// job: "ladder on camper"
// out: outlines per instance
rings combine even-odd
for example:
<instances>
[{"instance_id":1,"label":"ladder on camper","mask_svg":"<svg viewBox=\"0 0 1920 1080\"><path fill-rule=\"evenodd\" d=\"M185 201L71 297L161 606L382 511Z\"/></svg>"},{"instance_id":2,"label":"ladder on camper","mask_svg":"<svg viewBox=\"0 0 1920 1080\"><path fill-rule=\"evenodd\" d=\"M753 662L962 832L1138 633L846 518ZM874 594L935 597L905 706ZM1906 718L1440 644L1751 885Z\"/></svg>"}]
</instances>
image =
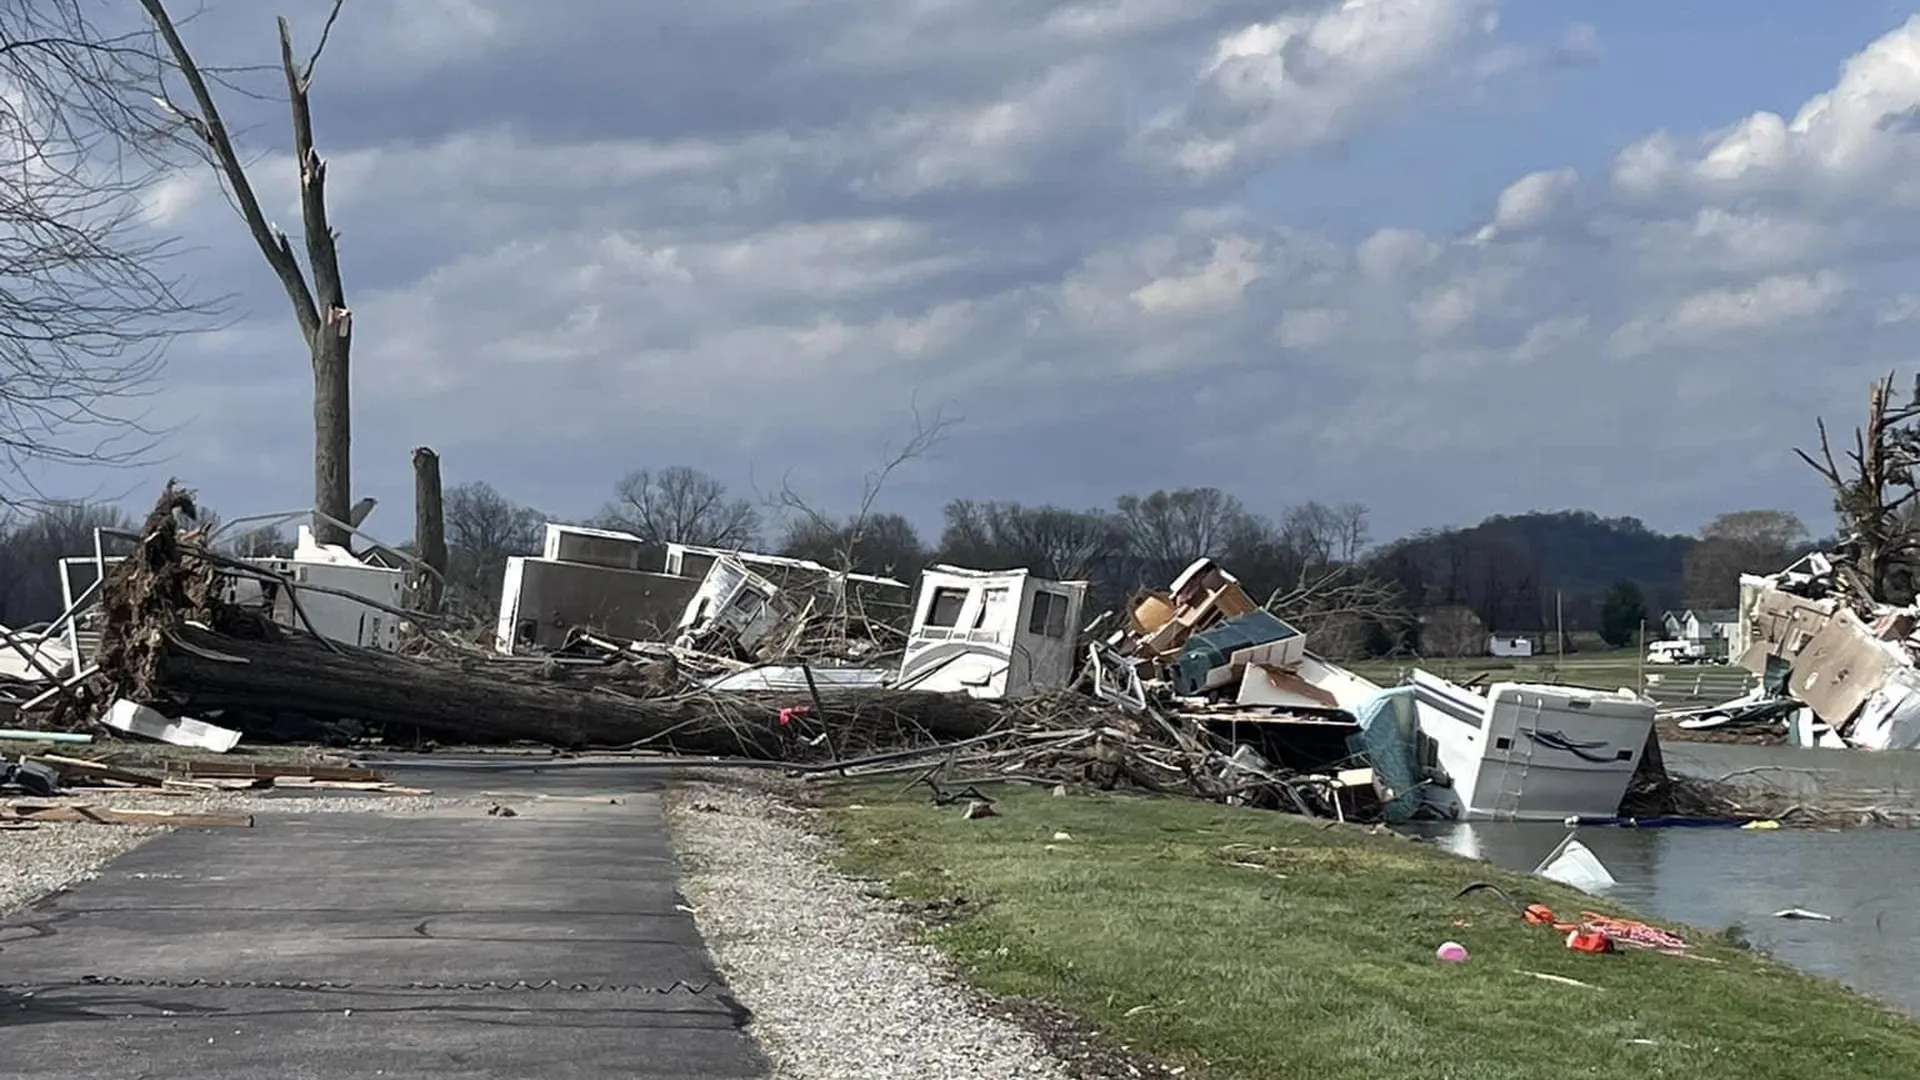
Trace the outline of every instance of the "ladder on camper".
<instances>
[{"instance_id":1,"label":"ladder on camper","mask_svg":"<svg viewBox=\"0 0 1920 1080\"><path fill-rule=\"evenodd\" d=\"M1530 734L1539 721L1537 704L1530 719L1534 725L1523 730L1518 720L1510 737L1512 741L1505 750L1498 776L1498 787L1493 806L1494 820L1510 821L1517 820L1536 743Z\"/></svg>"},{"instance_id":2,"label":"ladder on camper","mask_svg":"<svg viewBox=\"0 0 1920 1080\"><path fill-rule=\"evenodd\" d=\"M1526 760L1515 761L1510 759L1503 763L1499 776L1499 786L1494 805L1494 819L1502 821L1517 821L1530 761ZM1531 757L1529 746L1526 757Z\"/></svg>"}]
</instances>

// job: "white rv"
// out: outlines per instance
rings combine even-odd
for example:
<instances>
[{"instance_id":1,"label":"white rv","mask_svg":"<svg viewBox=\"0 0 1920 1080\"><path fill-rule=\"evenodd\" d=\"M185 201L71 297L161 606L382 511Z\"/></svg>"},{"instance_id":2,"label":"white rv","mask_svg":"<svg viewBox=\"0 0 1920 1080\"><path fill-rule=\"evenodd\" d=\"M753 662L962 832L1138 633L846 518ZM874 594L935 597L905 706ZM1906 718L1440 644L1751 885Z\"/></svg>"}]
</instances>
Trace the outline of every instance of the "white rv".
<instances>
[{"instance_id":1,"label":"white rv","mask_svg":"<svg viewBox=\"0 0 1920 1080\"><path fill-rule=\"evenodd\" d=\"M298 602L277 586L269 588L259 578L232 577L225 599L236 604L267 602L271 619L280 626L312 631L327 639L366 648L392 652L400 648L400 618L391 611L361 603L356 596L382 604L388 610L403 606L406 572L402 569L368 565L343 546L317 543L309 525L298 525L295 552L291 558L257 557L246 561L278 573L294 584ZM298 588L305 584L336 591L323 593Z\"/></svg>"},{"instance_id":2,"label":"white rv","mask_svg":"<svg viewBox=\"0 0 1920 1080\"><path fill-rule=\"evenodd\" d=\"M940 565L924 571L898 687L967 694L981 698L1018 698L1037 691L1066 686L1073 678L1078 655L1076 645L1088 583L1044 580L1025 570L983 571Z\"/></svg>"},{"instance_id":3,"label":"white rv","mask_svg":"<svg viewBox=\"0 0 1920 1080\"><path fill-rule=\"evenodd\" d=\"M1483 696L1418 670L1410 684L1421 733L1435 741L1439 762L1452 779L1451 789L1429 790L1430 801L1441 802L1443 813L1471 820L1562 820L1569 816L1609 816L1616 812L1641 758L1654 722L1654 705L1628 691L1600 691L1568 686L1510 683L1494 683Z\"/></svg>"},{"instance_id":4,"label":"white rv","mask_svg":"<svg viewBox=\"0 0 1920 1080\"><path fill-rule=\"evenodd\" d=\"M687 643L696 647L717 634L729 638L743 650L753 650L777 627L785 614L776 602L780 591L776 585L749 569L743 561L731 555L721 555L712 565L695 595L688 603L680 622L680 628Z\"/></svg>"}]
</instances>

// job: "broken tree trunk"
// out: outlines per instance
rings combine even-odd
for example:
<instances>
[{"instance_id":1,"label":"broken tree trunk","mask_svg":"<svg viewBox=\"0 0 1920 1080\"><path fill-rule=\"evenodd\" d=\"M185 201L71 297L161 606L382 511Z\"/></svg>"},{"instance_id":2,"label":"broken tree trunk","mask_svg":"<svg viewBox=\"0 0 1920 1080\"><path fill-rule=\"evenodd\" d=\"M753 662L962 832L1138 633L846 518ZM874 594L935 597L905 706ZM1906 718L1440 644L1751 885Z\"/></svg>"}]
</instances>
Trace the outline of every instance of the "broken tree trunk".
<instances>
[{"instance_id":1,"label":"broken tree trunk","mask_svg":"<svg viewBox=\"0 0 1920 1080\"><path fill-rule=\"evenodd\" d=\"M188 108L158 98L162 107L180 118L206 148L258 248L287 293L309 354L313 379L315 515L311 526L317 543L347 546L350 535L339 523L348 520L352 505L350 467L351 434L350 383L351 312L346 306L334 231L328 219L325 198L325 163L315 149L310 99L313 72L342 3L334 1L317 47L303 65L295 59L287 20L278 20L280 58L291 109L294 159L299 171L302 228L311 280L296 256L288 236L266 218L215 101L207 77L186 46L163 0L140 0L194 100Z\"/></svg>"},{"instance_id":2,"label":"broken tree trunk","mask_svg":"<svg viewBox=\"0 0 1920 1080\"><path fill-rule=\"evenodd\" d=\"M415 449L412 455L415 478L415 553L427 569L414 572L412 607L430 614L439 612L449 557L445 536L443 492L439 457L432 449L423 446Z\"/></svg>"},{"instance_id":3,"label":"broken tree trunk","mask_svg":"<svg viewBox=\"0 0 1920 1080\"><path fill-rule=\"evenodd\" d=\"M1854 447L1845 453L1846 465L1836 458L1824 420L1817 420L1820 457L1796 448L1795 453L1829 484L1845 538L1842 550L1843 566L1858 576L1858 602L1904 604L1912 598L1915 564L1920 561L1920 531L1915 530L1912 516L1920 496L1920 485L1916 485L1916 468L1920 468L1920 431L1913 426L1920 417L1920 377L1916 377L1912 395L1902 402L1895 390L1893 373L1870 386L1866 425L1855 430Z\"/></svg>"},{"instance_id":4,"label":"broken tree trunk","mask_svg":"<svg viewBox=\"0 0 1920 1080\"><path fill-rule=\"evenodd\" d=\"M329 223L325 199L325 163L315 149L309 93L314 61L308 61L303 70L296 65L286 18L278 19L279 43L292 116L295 155L299 168L304 237L312 276L315 321L302 327L308 342L313 373L314 460L316 499L315 537L320 544L347 544L346 532L320 515L345 520L352 502L350 466L351 440L350 377L351 314L345 301L334 231Z\"/></svg>"}]
</instances>

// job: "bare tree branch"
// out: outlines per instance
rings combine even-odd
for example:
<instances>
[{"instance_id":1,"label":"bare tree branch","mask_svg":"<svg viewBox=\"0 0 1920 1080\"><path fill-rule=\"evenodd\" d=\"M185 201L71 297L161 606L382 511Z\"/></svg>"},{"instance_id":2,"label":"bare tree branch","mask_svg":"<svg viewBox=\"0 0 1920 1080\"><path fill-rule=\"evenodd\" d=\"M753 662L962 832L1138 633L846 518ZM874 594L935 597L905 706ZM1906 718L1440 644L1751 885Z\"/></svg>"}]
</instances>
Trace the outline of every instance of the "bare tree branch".
<instances>
[{"instance_id":1,"label":"bare tree branch","mask_svg":"<svg viewBox=\"0 0 1920 1080\"><path fill-rule=\"evenodd\" d=\"M760 526L759 513L749 500L727 498L727 488L711 475L683 466L673 466L656 471L641 469L626 474L616 486L616 501L602 509L604 523L626 530L652 543L679 543L735 549L750 547L757 539Z\"/></svg>"},{"instance_id":2,"label":"bare tree branch","mask_svg":"<svg viewBox=\"0 0 1920 1080\"><path fill-rule=\"evenodd\" d=\"M1303 569L1299 580L1270 594L1265 607L1305 634L1314 647L1324 653L1338 657L1355 653L1368 623L1376 623L1392 631L1409 621L1404 601L1395 585L1362 572L1349 563L1335 565Z\"/></svg>"},{"instance_id":3,"label":"bare tree branch","mask_svg":"<svg viewBox=\"0 0 1920 1080\"><path fill-rule=\"evenodd\" d=\"M310 86L314 70L328 42L332 30L343 6L343 0L336 0L329 12L315 46L307 61L301 69L299 80L303 92ZM286 22L284 18L279 20L283 41L287 38ZM288 70L293 70L289 63Z\"/></svg>"},{"instance_id":4,"label":"bare tree branch","mask_svg":"<svg viewBox=\"0 0 1920 1080\"><path fill-rule=\"evenodd\" d=\"M1872 595L1855 598L1861 602L1903 603L1912 598L1920 571L1915 556L1920 550L1920 537L1906 511L1920 494L1915 481L1915 468L1920 465L1920 429L1913 423L1920 418L1920 377L1916 377L1913 394L1904 402L1895 399L1893 372L1870 385L1866 424L1855 429L1853 447L1844 466L1835 458L1825 421L1817 419L1819 458L1797 447L1794 453L1821 476L1833 491L1835 512L1847 538L1841 554L1849 569L1864 583Z\"/></svg>"},{"instance_id":5,"label":"bare tree branch","mask_svg":"<svg viewBox=\"0 0 1920 1080\"><path fill-rule=\"evenodd\" d=\"M255 241L289 297L303 331L309 338L318 333L318 317L314 298L287 236L265 217L207 81L181 37L162 0L140 0L173 58L174 64L193 96L199 115L187 113L162 97L159 102L169 111L180 117L206 144Z\"/></svg>"},{"instance_id":6,"label":"bare tree branch","mask_svg":"<svg viewBox=\"0 0 1920 1080\"><path fill-rule=\"evenodd\" d=\"M162 272L174 249L171 241L156 238L144 218L142 198L167 166L164 134L139 105L139 89L153 85L163 66L149 33L108 31L92 19L93 5L76 0L0 0L0 84L8 89L0 108L0 457L8 474L0 483L0 503L41 496L33 472L43 466L120 465L151 452L162 433L125 407L144 396L163 366L164 349L176 336L213 326L221 301L191 302Z\"/></svg>"},{"instance_id":7,"label":"bare tree branch","mask_svg":"<svg viewBox=\"0 0 1920 1080\"><path fill-rule=\"evenodd\" d=\"M886 451L882 463L863 477L860 497L854 512L839 521L793 487L790 473L783 477L782 487L767 500L774 508L797 517L788 533L788 548L805 547L818 560L837 573L839 587L832 589L811 641L831 652L844 652L855 638L877 641L890 635L880 621L868 617L861 593L846 576L861 571L870 547L900 548L910 536L914 549L920 547L909 523L895 515L876 516L874 510L889 479L903 466L930 453L962 419L935 412L931 418L923 416L917 405L911 405L912 427L910 437L898 447ZM887 565L867 568L880 573L903 572L889 561ZM870 530L888 534L877 543L869 544ZM888 527L875 530L876 522Z\"/></svg>"},{"instance_id":8,"label":"bare tree branch","mask_svg":"<svg viewBox=\"0 0 1920 1080\"><path fill-rule=\"evenodd\" d=\"M832 568L849 573L858 565L858 553L867 532L874 508L888 481L899 468L928 454L942 442L953 427L963 422L962 417L948 417L938 410L930 417L923 416L917 405L910 405L912 424L910 437L896 449L886 451L881 465L865 474L859 501L854 512L843 520L836 520L794 489L788 473L771 502L782 511L798 515L822 535L838 536Z\"/></svg>"}]
</instances>

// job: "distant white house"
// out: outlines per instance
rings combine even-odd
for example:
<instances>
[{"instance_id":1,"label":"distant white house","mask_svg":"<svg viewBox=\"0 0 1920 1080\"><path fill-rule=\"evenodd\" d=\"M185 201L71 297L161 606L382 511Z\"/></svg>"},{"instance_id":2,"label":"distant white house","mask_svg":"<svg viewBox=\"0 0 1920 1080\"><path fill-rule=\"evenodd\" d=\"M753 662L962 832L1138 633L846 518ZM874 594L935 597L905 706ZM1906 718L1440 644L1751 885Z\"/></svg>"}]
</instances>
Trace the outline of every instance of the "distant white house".
<instances>
[{"instance_id":1,"label":"distant white house","mask_svg":"<svg viewBox=\"0 0 1920 1080\"><path fill-rule=\"evenodd\" d=\"M1534 653L1534 645L1530 638L1523 636L1511 636L1489 635L1487 642L1488 654L1495 657L1518 658L1531 657Z\"/></svg>"},{"instance_id":2,"label":"distant white house","mask_svg":"<svg viewBox=\"0 0 1920 1080\"><path fill-rule=\"evenodd\" d=\"M1680 640L1698 642L1730 641L1737 636L1739 613L1732 609L1687 609L1679 611L1667 611L1661 619L1666 640Z\"/></svg>"}]
</instances>

